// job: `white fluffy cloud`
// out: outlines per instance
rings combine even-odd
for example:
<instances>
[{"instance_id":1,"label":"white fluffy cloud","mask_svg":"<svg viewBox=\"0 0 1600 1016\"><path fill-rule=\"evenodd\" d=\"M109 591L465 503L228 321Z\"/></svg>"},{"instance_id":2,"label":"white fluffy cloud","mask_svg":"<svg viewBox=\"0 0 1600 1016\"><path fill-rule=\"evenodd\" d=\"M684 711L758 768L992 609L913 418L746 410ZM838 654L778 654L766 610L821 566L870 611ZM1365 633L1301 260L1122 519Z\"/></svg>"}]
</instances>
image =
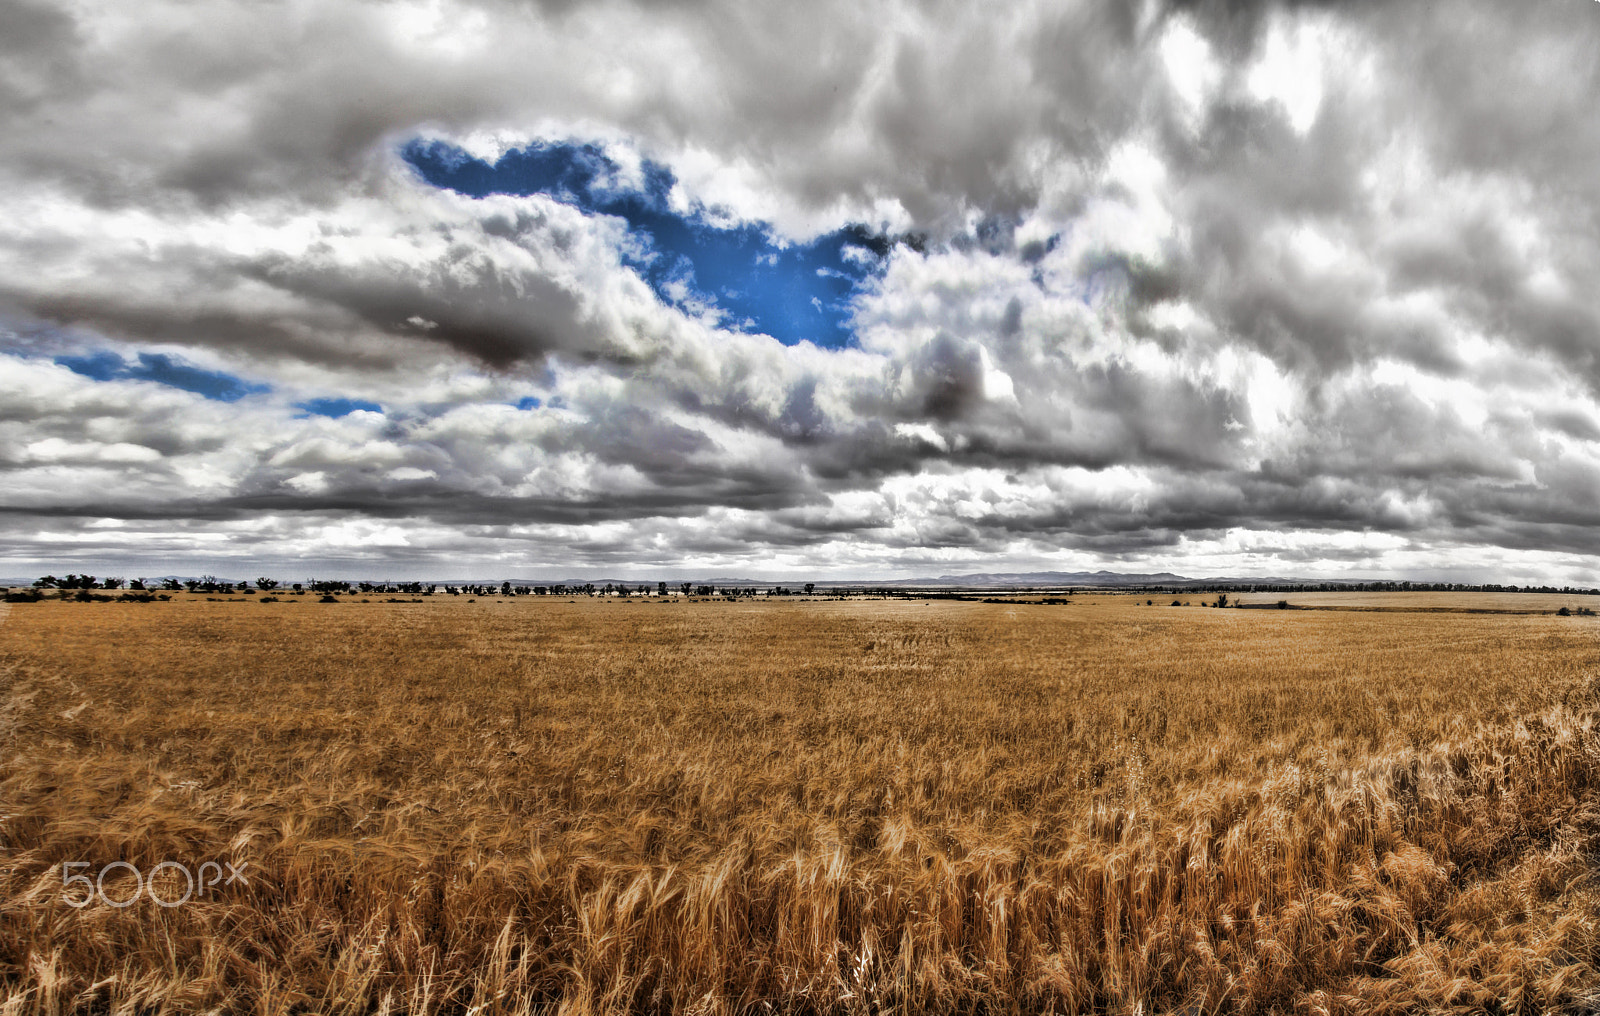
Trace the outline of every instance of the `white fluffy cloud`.
<instances>
[{"instance_id":1,"label":"white fluffy cloud","mask_svg":"<svg viewBox=\"0 0 1600 1016\"><path fill-rule=\"evenodd\" d=\"M983 6L428 2L56 4L0 0L0 502L0 554L19 575L36 566L236 572L310 566L396 574L641 572L857 575L1102 567L1211 574L1394 575L1600 582L1590 534L1600 519L1599 127L1592 115L1600 14L1571 3L1431 9L1325 5L1079 2ZM641 240L620 220L542 195L471 198L429 185L399 154L414 139L438 139L490 159L535 139L601 144L627 179L667 166L677 207L726 223L769 223L776 241L798 243L855 222L901 239L854 304L854 342L837 350L730 329L704 306L664 304L637 269ZM160 371L170 365L242 386L210 399Z\"/></svg>"}]
</instances>

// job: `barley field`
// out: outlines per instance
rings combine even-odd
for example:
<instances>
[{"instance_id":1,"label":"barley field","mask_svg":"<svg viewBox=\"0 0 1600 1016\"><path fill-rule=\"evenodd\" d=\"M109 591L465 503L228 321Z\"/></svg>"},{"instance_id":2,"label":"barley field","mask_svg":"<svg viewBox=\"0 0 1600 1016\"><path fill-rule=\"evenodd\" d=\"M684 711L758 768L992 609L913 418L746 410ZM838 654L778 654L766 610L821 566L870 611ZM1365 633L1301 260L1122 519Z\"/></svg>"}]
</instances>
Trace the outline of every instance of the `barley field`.
<instances>
[{"instance_id":1,"label":"barley field","mask_svg":"<svg viewBox=\"0 0 1600 1016\"><path fill-rule=\"evenodd\" d=\"M1169 597L1077 596L1067 605L898 600L726 601L436 597L415 603L205 601L16 604L0 632L0 1013L1126 1013L1600 1012L1600 733L1600 621L1542 613L1207 609L1172 606ZM208 861L243 867L240 880L184 896L183 875ZM103 881L99 897L62 884L66 862Z\"/></svg>"}]
</instances>

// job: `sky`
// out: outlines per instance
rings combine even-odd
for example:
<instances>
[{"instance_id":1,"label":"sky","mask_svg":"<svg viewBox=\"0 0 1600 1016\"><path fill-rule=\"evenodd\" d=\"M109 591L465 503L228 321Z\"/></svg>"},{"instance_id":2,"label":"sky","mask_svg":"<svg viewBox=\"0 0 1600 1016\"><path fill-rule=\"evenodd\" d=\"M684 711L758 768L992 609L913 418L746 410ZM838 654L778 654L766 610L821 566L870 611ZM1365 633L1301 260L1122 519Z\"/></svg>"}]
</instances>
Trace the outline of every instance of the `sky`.
<instances>
[{"instance_id":1,"label":"sky","mask_svg":"<svg viewBox=\"0 0 1600 1016\"><path fill-rule=\"evenodd\" d=\"M1517 3L1018 2L1014 4L497 0L0 0L0 574L455 576L873 578L1049 569L1600 585L1600 5L1588 0Z\"/></svg>"}]
</instances>

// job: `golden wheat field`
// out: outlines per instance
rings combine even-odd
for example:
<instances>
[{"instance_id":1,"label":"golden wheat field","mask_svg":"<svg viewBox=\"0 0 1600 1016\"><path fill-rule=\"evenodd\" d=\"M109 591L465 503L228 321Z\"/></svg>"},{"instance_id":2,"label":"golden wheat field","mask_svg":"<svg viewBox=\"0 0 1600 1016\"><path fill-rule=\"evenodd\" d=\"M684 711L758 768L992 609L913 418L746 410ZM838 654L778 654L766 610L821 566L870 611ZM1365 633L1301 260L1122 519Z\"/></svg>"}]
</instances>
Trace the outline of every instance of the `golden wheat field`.
<instances>
[{"instance_id":1,"label":"golden wheat field","mask_svg":"<svg viewBox=\"0 0 1600 1016\"><path fill-rule=\"evenodd\" d=\"M1600 1007L1600 734L1600 621L1585 617L1386 611L1200 609L1145 606L1143 596L1076 597L1069 606L901 600L756 602L436 597L421 603L214 602L17 604L0 626L0 1003L2 1013L557 1013L1592 1012ZM184 896L185 875L208 861L243 866L241 880ZM99 897L63 883L64 862L103 881Z\"/></svg>"}]
</instances>

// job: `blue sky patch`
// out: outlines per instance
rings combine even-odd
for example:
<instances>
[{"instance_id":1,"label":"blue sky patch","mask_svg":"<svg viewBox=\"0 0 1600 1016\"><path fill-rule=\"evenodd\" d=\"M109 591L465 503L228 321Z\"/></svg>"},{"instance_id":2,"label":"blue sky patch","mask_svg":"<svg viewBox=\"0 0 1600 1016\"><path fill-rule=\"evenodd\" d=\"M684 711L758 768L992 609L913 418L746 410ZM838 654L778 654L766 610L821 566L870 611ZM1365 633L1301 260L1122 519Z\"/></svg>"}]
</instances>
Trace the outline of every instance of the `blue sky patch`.
<instances>
[{"instance_id":1,"label":"blue sky patch","mask_svg":"<svg viewBox=\"0 0 1600 1016\"><path fill-rule=\"evenodd\" d=\"M356 411L382 412L381 405L369 401L345 398L319 398L296 403L296 407L304 410L309 414L335 418L341 417Z\"/></svg>"},{"instance_id":2,"label":"blue sky patch","mask_svg":"<svg viewBox=\"0 0 1600 1016\"><path fill-rule=\"evenodd\" d=\"M99 381L122 380L146 380L198 394L215 401L235 402L248 395L269 391L269 386L250 382L226 373L205 370L165 354L139 353L135 361L130 363L114 352L102 351L84 356L58 356L53 361L79 374Z\"/></svg>"},{"instance_id":3,"label":"blue sky patch","mask_svg":"<svg viewBox=\"0 0 1600 1016\"><path fill-rule=\"evenodd\" d=\"M529 410L541 407L541 400L533 396L525 396L518 401L515 405L518 410Z\"/></svg>"},{"instance_id":4,"label":"blue sky patch","mask_svg":"<svg viewBox=\"0 0 1600 1016\"><path fill-rule=\"evenodd\" d=\"M620 166L598 144L540 143L508 152L492 165L444 142L419 140L406 145L401 154L429 184L470 196L546 194L589 213L624 218L638 243L638 251L623 251L623 258L664 302L694 314L707 306L720 313L722 328L767 334L790 346L806 339L828 348L846 345L851 339L852 299L863 284L881 272L892 241L861 226L849 226L802 245L774 242L774 232L766 223L745 223L727 227L713 223L699 207L686 216L672 209L669 198L676 181L669 169L646 160L641 185L624 181Z\"/></svg>"}]
</instances>

